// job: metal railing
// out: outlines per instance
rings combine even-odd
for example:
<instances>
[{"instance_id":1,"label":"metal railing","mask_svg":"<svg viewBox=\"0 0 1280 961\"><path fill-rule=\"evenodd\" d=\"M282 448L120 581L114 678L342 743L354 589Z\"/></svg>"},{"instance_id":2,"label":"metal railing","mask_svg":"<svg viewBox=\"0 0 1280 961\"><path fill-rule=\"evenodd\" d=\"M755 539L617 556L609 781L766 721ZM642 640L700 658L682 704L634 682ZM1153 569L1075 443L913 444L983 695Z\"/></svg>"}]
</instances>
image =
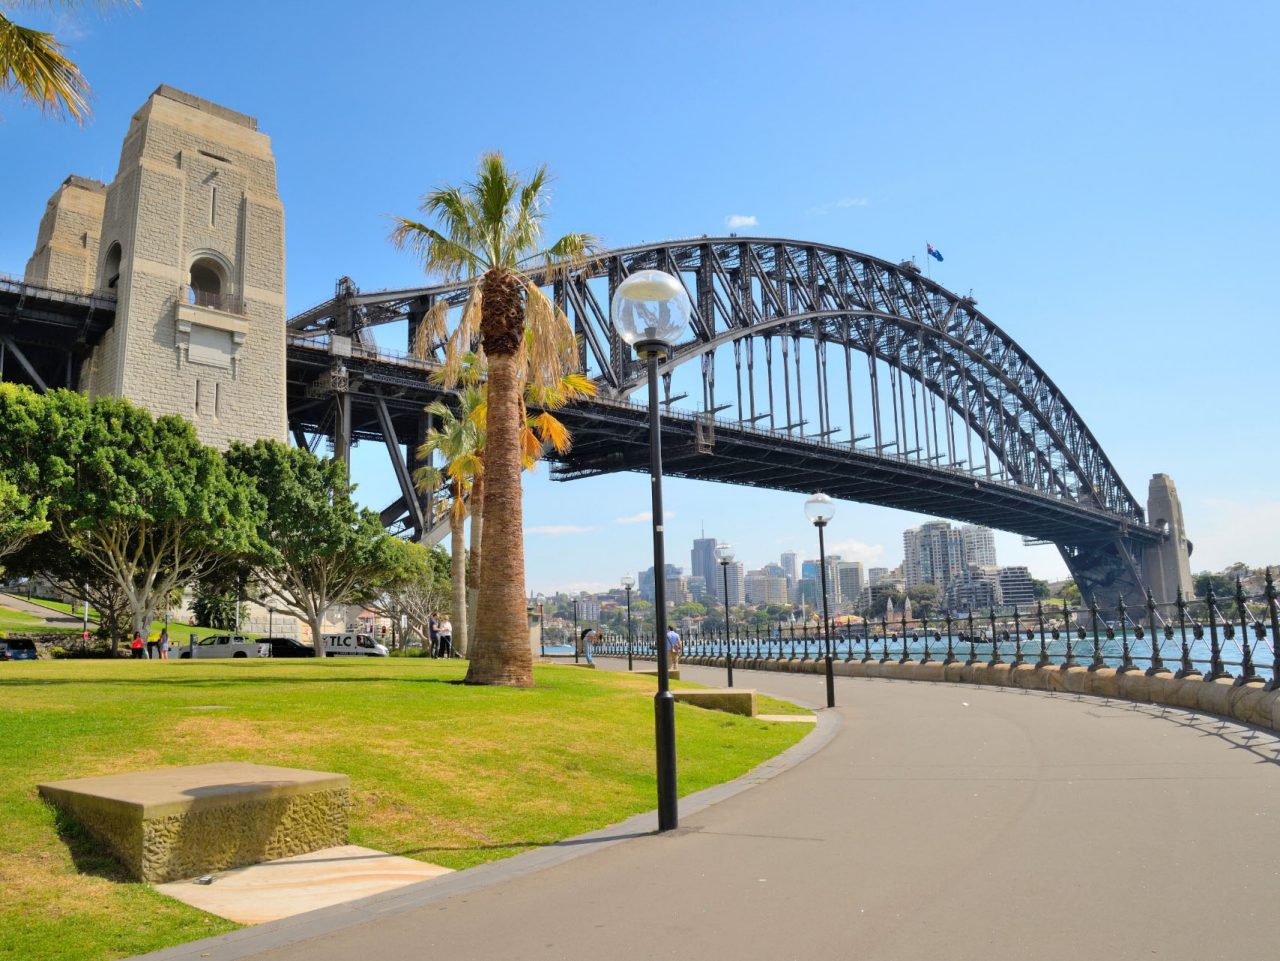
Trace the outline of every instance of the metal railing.
<instances>
[{"instance_id":1,"label":"metal railing","mask_svg":"<svg viewBox=\"0 0 1280 961\"><path fill-rule=\"evenodd\" d=\"M184 284L181 288L179 296L179 302L205 308L217 310L236 315L244 315L244 306L241 298L229 293L210 291Z\"/></svg>"},{"instance_id":2,"label":"metal railing","mask_svg":"<svg viewBox=\"0 0 1280 961\"><path fill-rule=\"evenodd\" d=\"M1143 607L1126 607L1123 600L1104 610L1095 599L1081 608L1040 601L1031 607L942 613L934 617L879 616L860 623L831 625L831 657L841 661L976 663L1117 669L1217 681L1229 678L1237 684L1264 683L1277 690L1280 676L1280 594L1269 569L1262 593L1248 596L1239 580L1232 594L1189 599L1180 596L1170 604L1156 604L1149 594ZM821 625L782 622L767 626L738 625L728 631L690 632L682 636L682 660L723 666L729 656L736 667L785 661L802 662L824 659L827 645ZM609 636L595 649L598 656L627 657L652 660L657 654L653 634L635 633L629 646L626 637Z\"/></svg>"}]
</instances>

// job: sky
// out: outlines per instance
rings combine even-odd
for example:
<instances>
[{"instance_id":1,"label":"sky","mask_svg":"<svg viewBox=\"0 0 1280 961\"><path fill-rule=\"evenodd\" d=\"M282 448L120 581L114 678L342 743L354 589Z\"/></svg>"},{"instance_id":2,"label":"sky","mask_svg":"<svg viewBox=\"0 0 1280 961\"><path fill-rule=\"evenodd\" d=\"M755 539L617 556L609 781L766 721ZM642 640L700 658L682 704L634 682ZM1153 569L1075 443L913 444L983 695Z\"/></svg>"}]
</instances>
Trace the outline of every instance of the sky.
<instances>
[{"instance_id":1,"label":"sky","mask_svg":"<svg viewBox=\"0 0 1280 961\"><path fill-rule=\"evenodd\" d=\"M840 245L887 259L921 258L927 241L946 255L931 276L952 291L967 293L1045 369L1075 406L1140 502L1153 472L1172 474L1181 494L1196 570L1280 561L1273 334L1277 309L1271 286L1277 202L1280 5L1270 2L1107 2L721 3L348 3L223 1L214 9L171 0L146 0L141 7L54 17L22 11L14 19L59 30L93 86L94 118L84 126L46 118L10 97L0 100L0 272L21 275L47 198L68 173L111 180L129 117L162 82L255 116L272 139L286 214L289 314L326 299L344 274L366 290L423 284L421 267L386 241L392 215L411 215L425 190L468 180L482 151L498 148L521 170L545 162L556 176L547 234L589 230L610 246L733 231ZM526 566L530 592L609 588L652 563L647 479L639 473L555 484L544 466L525 483ZM690 542L701 533L731 542L750 569L792 548L806 558L818 552L798 495L667 479L667 561L688 568ZM828 551L880 567L902 560L902 531L923 517L844 501L827 531ZM379 509L397 495L383 449L366 443L352 457L359 498ZM1057 551L998 534L999 559L1050 579L1067 575Z\"/></svg>"}]
</instances>

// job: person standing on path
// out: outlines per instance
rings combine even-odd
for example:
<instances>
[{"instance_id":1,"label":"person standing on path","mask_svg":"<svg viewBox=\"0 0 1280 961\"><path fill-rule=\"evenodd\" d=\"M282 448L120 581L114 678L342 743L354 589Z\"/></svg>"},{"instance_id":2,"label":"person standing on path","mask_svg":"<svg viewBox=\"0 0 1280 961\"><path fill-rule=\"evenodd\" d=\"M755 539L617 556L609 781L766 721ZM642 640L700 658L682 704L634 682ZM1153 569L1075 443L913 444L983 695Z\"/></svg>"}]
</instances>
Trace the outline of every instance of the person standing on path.
<instances>
[{"instance_id":1,"label":"person standing on path","mask_svg":"<svg viewBox=\"0 0 1280 961\"><path fill-rule=\"evenodd\" d=\"M679 665L679 656L682 650L682 644L680 636L672 626L667 631L666 640L668 651L668 663L669 669L678 669Z\"/></svg>"},{"instance_id":2,"label":"person standing on path","mask_svg":"<svg viewBox=\"0 0 1280 961\"><path fill-rule=\"evenodd\" d=\"M439 657L444 658L452 657L452 625L450 619L446 616L440 623L438 628L439 648Z\"/></svg>"},{"instance_id":3,"label":"person standing on path","mask_svg":"<svg viewBox=\"0 0 1280 961\"><path fill-rule=\"evenodd\" d=\"M429 645L430 655L433 659L439 656L439 617L437 612L432 612L430 616L428 624L429 634Z\"/></svg>"},{"instance_id":4,"label":"person standing on path","mask_svg":"<svg viewBox=\"0 0 1280 961\"><path fill-rule=\"evenodd\" d=\"M580 645L587 664L593 664L593 645L599 642L600 636L598 630L594 628L587 628L582 633L580 640Z\"/></svg>"}]
</instances>

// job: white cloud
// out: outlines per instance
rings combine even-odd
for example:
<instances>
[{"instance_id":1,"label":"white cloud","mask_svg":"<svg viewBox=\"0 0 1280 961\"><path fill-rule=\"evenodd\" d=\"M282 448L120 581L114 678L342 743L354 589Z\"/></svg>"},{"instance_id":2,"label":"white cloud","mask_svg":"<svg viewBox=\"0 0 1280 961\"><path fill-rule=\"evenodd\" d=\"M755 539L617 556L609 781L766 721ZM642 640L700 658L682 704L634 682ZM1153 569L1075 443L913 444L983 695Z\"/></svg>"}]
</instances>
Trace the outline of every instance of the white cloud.
<instances>
[{"instance_id":1,"label":"white cloud","mask_svg":"<svg viewBox=\"0 0 1280 961\"><path fill-rule=\"evenodd\" d=\"M645 523L650 522L652 518L652 513L647 511L634 514L615 518L615 523L625 525ZM664 511L664 519L669 520L677 515L673 511Z\"/></svg>"},{"instance_id":2,"label":"white cloud","mask_svg":"<svg viewBox=\"0 0 1280 961\"><path fill-rule=\"evenodd\" d=\"M527 535L538 535L554 537L568 536L593 532L597 528L590 526L560 525L525 527L523 532Z\"/></svg>"},{"instance_id":3,"label":"white cloud","mask_svg":"<svg viewBox=\"0 0 1280 961\"><path fill-rule=\"evenodd\" d=\"M734 214L727 217L725 222L727 227L732 229L758 226L758 221L755 215Z\"/></svg>"},{"instance_id":4,"label":"white cloud","mask_svg":"<svg viewBox=\"0 0 1280 961\"><path fill-rule=\"evenodd\" d=\"M854 540L839 541L826 545L826 554L831 555L837 555L846 561L860 561L869 566L878 566L885 550L884 546L878 544L870 545Z\"/></svg>"}]
</instances>

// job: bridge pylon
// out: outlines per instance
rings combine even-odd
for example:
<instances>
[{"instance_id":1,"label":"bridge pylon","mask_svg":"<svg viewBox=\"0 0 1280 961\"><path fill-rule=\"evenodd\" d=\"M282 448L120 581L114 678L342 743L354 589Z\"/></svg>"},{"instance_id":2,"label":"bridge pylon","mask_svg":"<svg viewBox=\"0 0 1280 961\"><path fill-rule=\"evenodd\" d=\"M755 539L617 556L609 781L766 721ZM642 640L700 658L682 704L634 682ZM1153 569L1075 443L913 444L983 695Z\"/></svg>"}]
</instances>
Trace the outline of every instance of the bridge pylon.
<instances>
[{"instance_id":1,"label":"bridge pylon","mask_svg":"<svg viewBox=\"0 0 1280 961\"><path fill-rule=\"evenodd\" d=\"M68 178L50 200L25 278L30 283L116 297L115 320L68 381L93 395L122 396L158 414L178 414L193 422L203 441L222 447L234 440L286 439L285 384L284 222L269 137L257 130L257 120L162 84L132 117L114 180L107 185L77 177Z\"/></svg>"}]
</instances>

